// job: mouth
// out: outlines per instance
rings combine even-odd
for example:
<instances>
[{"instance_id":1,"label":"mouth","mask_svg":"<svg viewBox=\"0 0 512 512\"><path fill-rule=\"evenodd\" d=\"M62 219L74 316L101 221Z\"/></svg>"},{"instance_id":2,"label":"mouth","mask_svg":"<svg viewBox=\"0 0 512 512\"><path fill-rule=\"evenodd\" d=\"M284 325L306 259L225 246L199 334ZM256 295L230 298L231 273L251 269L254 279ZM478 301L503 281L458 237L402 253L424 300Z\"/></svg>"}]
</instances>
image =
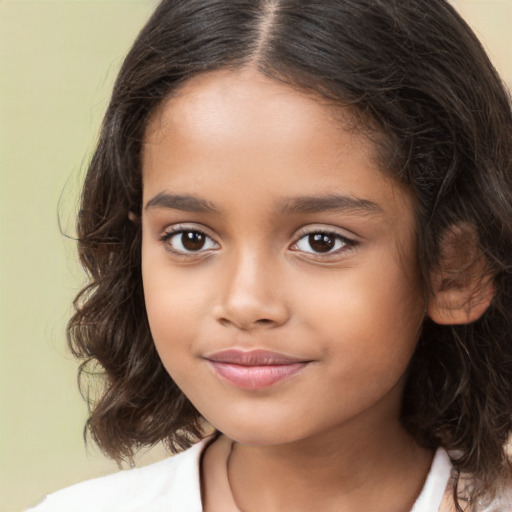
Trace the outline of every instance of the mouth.
<instances>
[{"instance_id":1,"label":"mouth","mask_svg":"<svg viewBox=\"0 0 512 512\"><path fill-rule=\"evenodd\" d=\"M291 377L306 367L311 361L297 358L266 350L243 351L234 349L213 353L205 358L215 373L223 380L243 389L254 390L266 388Z\"/></svg>"}]
</instances>

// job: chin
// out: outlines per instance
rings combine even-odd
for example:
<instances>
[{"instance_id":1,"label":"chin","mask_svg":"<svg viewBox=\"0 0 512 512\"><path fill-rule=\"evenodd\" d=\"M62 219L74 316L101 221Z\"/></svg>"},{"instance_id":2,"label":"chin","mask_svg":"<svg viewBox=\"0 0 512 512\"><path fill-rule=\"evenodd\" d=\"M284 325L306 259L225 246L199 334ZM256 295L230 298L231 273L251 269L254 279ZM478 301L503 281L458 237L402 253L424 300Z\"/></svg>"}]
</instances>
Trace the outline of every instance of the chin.
<instances>
[{"instance_id":1,"label":"chin","mask_svg":"<svg viewBox=\"0 0 512 512\"><path fill-rule=\"evenodd\" d=\"M216 427L223 435L240 444L255 446L274 446L292 443L308 436L307 432L296 432L290 429L290 425L284 424L274 424L262 421L261 423L257 423L251 422L251 424L225 426L225 428Z\"/></svg>"}]
</instances>

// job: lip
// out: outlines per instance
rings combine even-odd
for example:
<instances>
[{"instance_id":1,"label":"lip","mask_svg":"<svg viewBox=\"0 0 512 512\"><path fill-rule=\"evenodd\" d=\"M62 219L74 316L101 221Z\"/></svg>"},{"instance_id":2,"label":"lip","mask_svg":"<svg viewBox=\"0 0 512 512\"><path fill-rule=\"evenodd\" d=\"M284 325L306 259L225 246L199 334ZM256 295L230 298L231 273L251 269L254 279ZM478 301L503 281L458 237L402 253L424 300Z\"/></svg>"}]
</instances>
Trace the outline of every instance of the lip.
<instances>
[{"instance_id":1,"label":"lip","mask_svg":"<svg viewBox=\"0 0 512 512\"><path fill-rule=\"evenodd\" d=\"M216 374L222 379L243 389L254 390L269 387L290 377L301 371L310 361L266 350L243 351L235 349L229 349L209 355L205 358Z\"/></svg>"}]
</instances>

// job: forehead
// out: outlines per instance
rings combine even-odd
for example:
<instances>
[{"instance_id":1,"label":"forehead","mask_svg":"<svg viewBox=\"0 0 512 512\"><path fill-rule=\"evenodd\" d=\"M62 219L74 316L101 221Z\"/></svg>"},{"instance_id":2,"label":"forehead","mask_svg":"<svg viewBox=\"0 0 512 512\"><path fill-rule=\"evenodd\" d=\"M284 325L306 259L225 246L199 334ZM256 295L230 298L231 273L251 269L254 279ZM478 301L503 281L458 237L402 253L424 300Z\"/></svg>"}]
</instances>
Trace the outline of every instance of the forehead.
<instances>
[{"instance_id":1,"label":"forehead","mask_svg":"<svg viewBox=\"0 0 512 512\"><path fill-rule=\"evenodd\" d=\"M262 147L271 137L282 146L289 140L295 141L304 139L312 143L320 142L327 126L332 130L351 130L353 116L348 108L342 108L328 104L326 100L317 94L300 91L289 85L270 78L251 68L239 70L222 70L200 74L186 82L166 100L150 119L145 138L146 143L157 143L166 132L173 131L212 143L230 138L232 143L239 142L258 144ZM318 136L311 137L314 131ZM264 130L257 129L264 126Z\"/></svg>"},{"instance_id":2,"label":"forehead","mask_svg":"<svg viewBox=\"0 0 512 512\"><path fill-rule=\"evenodd\" d=\"M383 204L383 210L395 206L397 193L401 202L404 192L401 186L381 171L374 156L375 148L361 133L353 129L353 113L346 108L331 105L317 95L309 94L267 77L252 69L235 71L223 70L199 75L188 81L160 107L149 121L143 148L143 176L145 201L164 190L201 196L214 194L220 202L247 201L243 194L258 195L262 202L307 195L340 194Z\"/></svg>"}]
</instances>

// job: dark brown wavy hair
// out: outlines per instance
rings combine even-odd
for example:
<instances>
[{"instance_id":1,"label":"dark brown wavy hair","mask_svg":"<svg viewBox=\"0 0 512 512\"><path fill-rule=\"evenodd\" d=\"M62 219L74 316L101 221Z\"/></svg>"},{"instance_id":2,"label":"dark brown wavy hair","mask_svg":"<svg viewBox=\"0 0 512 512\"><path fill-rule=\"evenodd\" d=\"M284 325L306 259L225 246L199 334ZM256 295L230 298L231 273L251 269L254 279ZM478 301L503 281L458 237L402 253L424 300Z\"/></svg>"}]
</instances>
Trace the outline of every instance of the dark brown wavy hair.
<instances>
[{"instance_id":1,"label":"dark brown wavy hair","mask_svg":"<svg viewBox=\"0 0 512 512\"><path fill-rule=\"evenodd\" d=\"M455 225L473 225L495 283L495 297L485 314L475 323L458 326L440 326L427 319L409 369L402 414L403 423L421 445L433 449L440 446L452 451L455 468L474 475L480 488L488 491L509 465L504 448L512 428L512 118L510 97L473 32L445 0L170 0L164 0L138 36L118 75L97 146L85 179L78 222L79 257L89 276L89 284L78 294L68 332L72 352L82 360L81 377L94 376L80 383L92 406L86 429L107 455L117 460L130 459L138 448L164 441L173 452L185 448L202 436L200 415L165 370L154 347L145 310L140 267L141 225L129 220L129 212L141 213L141 146L148 120L155 110L187 80L202 72L248 66L304 91L312 91L343 107L349 105L360 114L362 129L369 133L371 125L384 168L415 193L419 266L427 291L431 274L439 261L439 241L446 230Z\"/></svg>"}]
</instances>

